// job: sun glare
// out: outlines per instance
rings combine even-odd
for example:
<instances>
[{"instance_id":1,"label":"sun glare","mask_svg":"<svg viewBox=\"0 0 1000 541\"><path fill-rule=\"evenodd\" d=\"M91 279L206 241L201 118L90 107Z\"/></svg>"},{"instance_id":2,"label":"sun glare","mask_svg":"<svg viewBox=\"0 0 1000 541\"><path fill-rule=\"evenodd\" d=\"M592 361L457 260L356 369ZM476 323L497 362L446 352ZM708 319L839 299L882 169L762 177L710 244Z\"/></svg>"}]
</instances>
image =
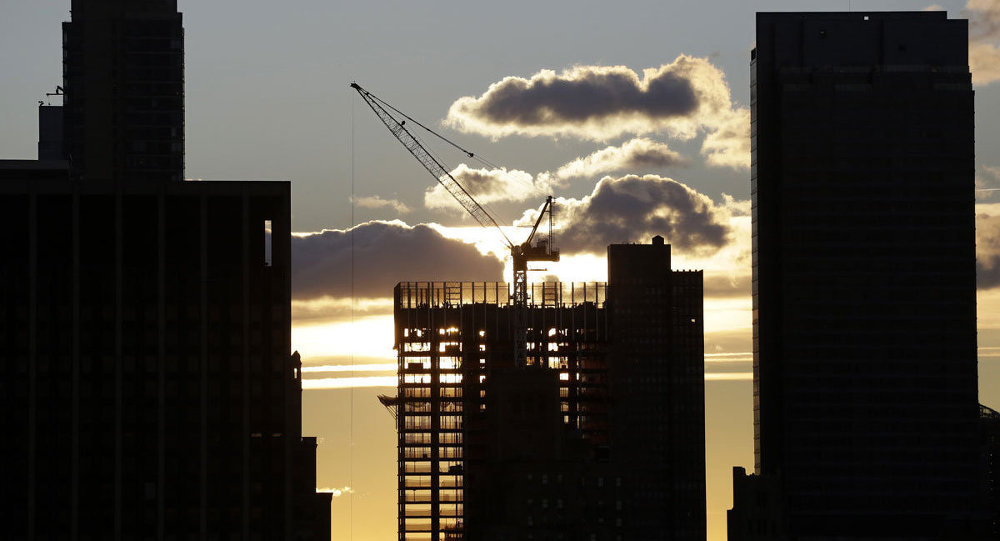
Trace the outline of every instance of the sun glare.
<instances>
[{"instance_id":1,"label":"sun glare","mask_svg":"<svg viewBox=\"0 0 1000 541\"><path fill-rule=\"evenodd\" d=\"M393 338L394 334L393 319L391 315L360 318L353 320L333 320L312 324L292 327L292 339L293 349L298 350L307 364L310 357L328 357L341 358L348 362L351 357L361 357L377 359L392 363L396 357L393 348Z\"/></svg>"}]
</instances>

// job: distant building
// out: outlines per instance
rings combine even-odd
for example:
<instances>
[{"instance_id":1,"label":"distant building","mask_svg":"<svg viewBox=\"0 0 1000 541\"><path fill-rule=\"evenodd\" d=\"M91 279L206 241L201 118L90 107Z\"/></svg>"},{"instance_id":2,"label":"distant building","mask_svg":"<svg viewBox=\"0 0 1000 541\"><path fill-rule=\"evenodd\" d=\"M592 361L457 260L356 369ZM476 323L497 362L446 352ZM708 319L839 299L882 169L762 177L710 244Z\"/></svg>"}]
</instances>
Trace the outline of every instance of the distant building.
<instances>
[{"instance_id":1,"label":"distant building","mask_svg":"<svg viewBox=\"0 0 1000 541\"><path fill-rule=\"evenodd\" d=\"M39 126L38 124L39 137L37 154L39 161L65 161L63 127L63 110L62 106L39 105L38 109Z\"/></svg>"},{"instance_id":2,"label":"distant building","mask_svg":"<svg viewBox=\"0 0 1000 541\"><path fill-rule=\"evenodd\" d=\"M727 529L728 539L732 541L784 541L789 539L783 509L783 501L779 476L763 476L752 474L748 475L744 467L733 467L733 508L727 512Z\"/></svg>"},{"instance_id":3,"label":"distant building","mask_svg":"<svg viewBox=\"0 0 1000 541\"><path fill-rule=\"evenodd\" d=\"M609 247L609 284L533 284L526 316L528 323L528 368L513 367L513 311L506 283L402 282L395 289L395 340L399 358L398 396L383 398L398 414L399 540L430 539L705 540L704 385L701 272L670 271L670 247L658 236L652 245L613 245Z\"/></svg>"},{"instance_id":4,"label":"distant building","mask_svg":"<svg viewBox=\"0 0 1000 541\"><path fill-rule=\"evenodd\" d=\"M986 469L985 483L987 488L988 498L987 497L988 510L991 520L991 534L996 538L1000 538L1000 413L980 404L980 422Z\"/></svg>"},{"instance_id":5,"label":"distant building","mask_svg":"<svg viewBox=\"0 0 1000 541\"><path fill-rule=\"evenodd\" d=\"M69 175L68 164L61 160L0 160L0 181L11 180L21 181L47 179L67 179Z\"/></svg>"},{"instance_id":6,"label":"distant building","mask_svg":"<svg viewBox=\"0 0 1000 541\"><path fill-rule=\"evenodd\" d=\"M184 179L184 31L176 0L72 0L72 20L63 24L63 67L65 152L74 176L87 179L107 179L132 182L179 181Z\"/></svg>"},{"instance_id":7,"label":"distant building","mask_svg":"<svg viewBox=\"0 0 1000 541\"><path fill-rule=\"evenodd\" d=\"M977 539L985 528L978 440L974 209L974 96L968 66L968 33L966 20L949 20L944 12L759 13L752 62L752 146L755 471L765 485L780 487L781 507L790 539ZM747 516L739 500L732 514Z\"/></svg>"}]
</instances>

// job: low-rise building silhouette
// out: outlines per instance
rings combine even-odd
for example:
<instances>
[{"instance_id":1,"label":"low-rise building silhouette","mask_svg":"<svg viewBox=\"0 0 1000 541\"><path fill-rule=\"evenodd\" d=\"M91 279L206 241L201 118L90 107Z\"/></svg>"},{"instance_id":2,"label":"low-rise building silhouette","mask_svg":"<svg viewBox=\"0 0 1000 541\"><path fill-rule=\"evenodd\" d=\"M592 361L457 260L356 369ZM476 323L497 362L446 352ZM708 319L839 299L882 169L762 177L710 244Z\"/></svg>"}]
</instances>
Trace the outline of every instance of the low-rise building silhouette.
<instances>
[{"instance_id":1,"label":"low-rise building silhouette","mask_svg":"<svg viewBox=\"0 0 1000 541\"><path fill-rule=\"evenodd\" d=\"M1000 413L988 407L980 405L980 424L986 471L985 481L987 493L987 504L991 522L990 530L994 538L1000 538Z\"/></svg>"}]
</instances>

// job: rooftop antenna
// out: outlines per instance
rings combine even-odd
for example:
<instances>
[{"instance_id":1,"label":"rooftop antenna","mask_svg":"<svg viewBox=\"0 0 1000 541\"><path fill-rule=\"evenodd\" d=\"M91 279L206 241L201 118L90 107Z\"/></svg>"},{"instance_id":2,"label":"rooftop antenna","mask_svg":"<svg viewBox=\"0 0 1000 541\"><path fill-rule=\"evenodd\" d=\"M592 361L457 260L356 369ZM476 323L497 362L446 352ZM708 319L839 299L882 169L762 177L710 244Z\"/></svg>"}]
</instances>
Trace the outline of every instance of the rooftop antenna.
<instances>
[{"instance_id":1,"label":"rooftop antenna","mask_svg":"<svg viewBox=\"0 0 1000 541\"><path fill-rule=\"evenodd\" d=\"M45 94L47 103L44 105L51 105L49 98L52 96L64 96L64 89L60 86L56 86L55 92L48 92ZM40 100L39 104L41 107L42 103Z\"/></svg>"}]
</instances>

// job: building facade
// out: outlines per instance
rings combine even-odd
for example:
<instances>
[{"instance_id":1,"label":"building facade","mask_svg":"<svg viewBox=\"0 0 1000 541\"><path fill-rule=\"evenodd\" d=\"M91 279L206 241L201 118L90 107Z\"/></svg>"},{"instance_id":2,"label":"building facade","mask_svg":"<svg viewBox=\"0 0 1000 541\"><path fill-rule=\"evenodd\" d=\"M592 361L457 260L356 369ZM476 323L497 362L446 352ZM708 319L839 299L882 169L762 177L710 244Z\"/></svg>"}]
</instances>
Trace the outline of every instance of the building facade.
<instances>
[{"instance_id":1,"label":"building facade","mask_svg":"<svg viewBox=\"0 0 1000 541\"><path fill-rule=\"evenodd\" d=\"M752 97L753 307L755 471L765 487L780 487L782 527L792 539L974 539L982 530L981 473L977 429L977 384L974 207L973 91L968 66L967 21L948 19L944 12L856 13L759 13L751 65Z\"/></svg>"},{"instance_id":2,"label":"building facade","mask_svg":"<svg viewBox=\"0 0 1000 541\"><path fill-rule=\"evenodd\" d=\"M149 183L129 184L7 179L0 183L1 236L8 249L0 264L0 371L2 415L5 506L0 506L6 533L13 539L83 539L224 537L246 539L329 539L329 496L315 493L315 439L301 437L301 385L298 354L290 356L290 255L289 184L281 182Z\"/></svg>"},{"instance_id":3,"label":"building facade","mask_svg":"<svg viewBox=\"0 0 1000 541\"><path fill-rule=\"evenodd\" d=\"M528 367L514 367L514 309L506 283L411 282L398 284L395 291L396 346L399 358L398 396L383 398L398 416L399 540L646 539L705 539L704 384L701 272L670 271L669 246L658 236L651 245L614 245L609 248L609 283L533 284L527 314Z\"/></svg>"},{"instance_id":4,"label":"building facade","mask_svg":"<svg viewBox=\"0 0 1000 541\"><path fill-rule=\"evenodd\" d=\"M990 519L990 531L994 538L1000 538L1000 413L988 407L980 405L980 425L986 470L985 480L987 495L987 506Z\"/></svg>"}]
</instances>

